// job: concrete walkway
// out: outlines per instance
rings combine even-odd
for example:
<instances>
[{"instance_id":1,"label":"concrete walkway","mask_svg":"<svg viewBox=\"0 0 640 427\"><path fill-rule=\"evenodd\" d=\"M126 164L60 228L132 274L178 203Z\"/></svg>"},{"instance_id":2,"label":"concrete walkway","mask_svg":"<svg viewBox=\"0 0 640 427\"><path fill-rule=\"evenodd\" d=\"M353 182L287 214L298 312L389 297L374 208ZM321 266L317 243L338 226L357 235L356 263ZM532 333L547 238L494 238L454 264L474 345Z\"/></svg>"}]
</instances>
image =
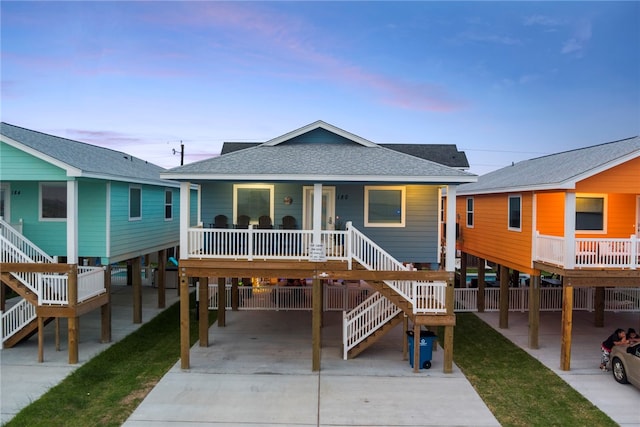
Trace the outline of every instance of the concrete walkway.
<instances>
[{"instance_id":1,"label":"concrete walkway","mask_svg":"<svg viewBox=\"0 0 640 427\"><path fill-rule=\"evenodd\" d=\"M398 326L375 345L355 359L346 361L341 359L342 313L326 313L324 322L320 373L311 371L311 312L296 312L241 311L227 313L227 327L221 328L214 324L210 329L210 346L206 348L194 347L191 352L191 368L184 372L176 363L124 424L129 427L165 426L182 424L220 426L436 426L497 426L498 422L457 367L451 375L442 373L442 349L433 353L432 368L415 374L407 361L402 359L402 327Z\"/></svg>"}]
</instances>

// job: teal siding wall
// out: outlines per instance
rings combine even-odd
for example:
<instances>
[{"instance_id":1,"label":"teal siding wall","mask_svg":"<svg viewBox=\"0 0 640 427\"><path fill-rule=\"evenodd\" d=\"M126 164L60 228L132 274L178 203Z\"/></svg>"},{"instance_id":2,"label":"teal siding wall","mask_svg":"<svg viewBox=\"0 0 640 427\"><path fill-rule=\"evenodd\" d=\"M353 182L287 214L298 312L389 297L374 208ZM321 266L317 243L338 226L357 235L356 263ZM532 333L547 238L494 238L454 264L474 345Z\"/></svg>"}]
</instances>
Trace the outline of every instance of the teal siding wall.
<instances>
[{"instance_id":1,"label":"teal siding wall","mask_svg":"<svg viewBox=\"0 0 640 427\"><path fill-rule=\"evenodd\" d=\"M111 182L111 256L110 261L125 259L131 254L137 254L144 255L145 249L166 246L179 240L179 189L170 189L173 193L173 210L174 214L172 220L165 220L165 187L159 187L147 185L141 185L142 219L129 221L129 184L121 182Z\"/></svg>"},{"instance_id":2,"label":"teal siding wall","mask_svg":"<svg viewBox=\"0 0 640 427\"><path fill-rule=\"evenodd\" d=\"M4 143L0 143L0 181L66 181L66 172L62 169L17 149Z\"/></svg>"},{"instance_id":3,"label":"teal siding wall","mask_svg":"<svg viewBox=\"0 0 640 427\"><path fill-rule=\"evenodd\" d=\"M365 234L401 262L436 264L439 247L437 229L438 217L438 187L425 185L406 185L406 226L402 228L395 227L391 228L364 227L364 184L332 184L336 189L335 212L342 222L352 221L354 226ZM212 223L215 215L222 214L227 215L231 224L233 211L233 183L205 183L202 187L202 220L205 227ZM300 229L302 222L302 210L303 184L277 183L274 190L274 227L278 228L284 215L291 215L295 217ZM286 205L282 202L286 196L293 197L292 205Z\"/></svg>"},{"instance_id":4,"label":"teal siding wall","mask_svg":"<svg viewBox=\"0 0 640 427\"><path fill-rule=\"evenodd\" d=\"M105 181L92 180L79 181L78 196L79 205L78 210L78 243L79 255L83 257L98 257L102 258L107 256L106 232L107 184Z\"/></svg>"}]
</instances>

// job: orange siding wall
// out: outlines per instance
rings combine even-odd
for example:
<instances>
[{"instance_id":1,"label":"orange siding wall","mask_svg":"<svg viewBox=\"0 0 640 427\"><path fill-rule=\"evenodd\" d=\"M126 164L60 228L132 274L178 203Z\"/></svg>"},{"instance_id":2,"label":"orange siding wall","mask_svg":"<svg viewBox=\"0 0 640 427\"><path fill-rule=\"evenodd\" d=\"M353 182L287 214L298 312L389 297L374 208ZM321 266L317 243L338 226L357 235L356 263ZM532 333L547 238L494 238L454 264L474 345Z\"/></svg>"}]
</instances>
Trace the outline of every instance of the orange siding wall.
<instances>
[{"instance_id":1,"label":"orange siding wall","mask_svg":"<svg viewBox=\"0 0 640 427\"><path fill-rule=\"evenodd\" d=\"M564 236L564 193L538 193L536 197L537 201L537 229L542 235L560 236Z\"/></svg>"},{"instance_id":2,"label":"orange siding wall","mask_svg":"<svg viewBox=\"0 0 640 427\"><path fill-rule=\"evenodd\" d=\"M459 196L457 204L461 234L459 244L459 249L470 254L517 269L522 272L530 272L531 260L532 200L531 193L522 193L522 214L521 231L512 231L508 229L508 200L509 194L485 195L474 195L474 227L469 229L466 225L466 204L467 196Z\"/></svg>"},{"instance_id":3,"label":"orange siding wall","mask_svg":"<svg viewBox=\"0 0 640 427\"><path fill-rule=\"evenodd\" d=\"M586 179L577 183L576 188L576 192L593 193L623 193L640 194L640 157L627 162Z\"/></svg>"}]
</instances>

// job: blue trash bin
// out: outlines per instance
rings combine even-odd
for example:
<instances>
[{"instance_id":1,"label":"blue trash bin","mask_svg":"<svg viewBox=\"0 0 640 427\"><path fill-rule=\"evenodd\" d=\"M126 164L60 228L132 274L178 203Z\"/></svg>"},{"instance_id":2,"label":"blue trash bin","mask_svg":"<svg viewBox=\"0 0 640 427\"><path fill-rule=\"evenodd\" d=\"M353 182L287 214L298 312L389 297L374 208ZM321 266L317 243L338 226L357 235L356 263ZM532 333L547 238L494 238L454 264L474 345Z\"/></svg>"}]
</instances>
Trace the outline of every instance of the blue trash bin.
<instances>
[{"instance_id":1,"label":"blue trash bin","mask_svg":"<svg viewBox=\"0 0 640 427\"><path fill-rule=\"evenodd\" d=\"M431 366L433 343L438 337L431 331L421 331L420 333L419 356L420 354L419 365L420 369L429 369ZM414 335L413 331L407 331L409 347L409 361L412 368L414 367Z\"/></svg>"}]
</instances>

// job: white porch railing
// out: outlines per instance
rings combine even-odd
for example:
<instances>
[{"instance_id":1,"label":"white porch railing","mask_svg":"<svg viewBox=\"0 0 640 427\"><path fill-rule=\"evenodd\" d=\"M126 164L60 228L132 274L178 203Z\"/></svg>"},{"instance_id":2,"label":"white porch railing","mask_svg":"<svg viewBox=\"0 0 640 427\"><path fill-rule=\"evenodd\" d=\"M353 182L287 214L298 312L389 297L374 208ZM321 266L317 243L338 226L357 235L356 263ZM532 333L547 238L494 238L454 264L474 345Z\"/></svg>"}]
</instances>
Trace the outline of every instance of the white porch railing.
<instances>
[{"instance_id":1,"label":"white porch railing","mask_svg":"<svg viewBox=\"0 0 640 427\"><path fill-rule=\"evenodd\" d=\"M1 337L1 342L3 343L24 327L23 326L32 321L36 318L36 307L23 298L4 313L0 311L0 317L2 321L0 333Z\"/></svg>"},{"instance_id":2,"label":"white porch railing","mask_svg":"<svg viewBox=\"0 0 640 427\"><path fill-rule=\"evenodd\" d=\"M556 236L542 235L538 233L536 237L534 259L538 261L545 262L567 268L619 268L638 269L640 260L640 241L634 234L627 239L619 238L576 238L573 253L576 261L567 262L566 257L565 238Z\"/></svg>"},{"instance_id":3,"label":"white porch railing","mask_svg":"<svg viewBox=\"0 0 640 427\"><path fill-rule=\"evenodd\" d=\"M214 229L194 227L188 229L188 246L187 257L196 259L213 258L245 259L249 260L258 259L283 259L300 260L309 258L309 249L313 241L313 230L292 230L258 229ZM346 231L334 230L322 230L321 235L321 241L326 249L326 255L328 260L347 260L346 250L345 252Z\"/></svg>"},{"instance_id":4,"label":"white porch railing","mask_svg":"<svg viewBox=\"0 0 640 427\"><path fill-rule=\"evenodd\" d=\"M0 219L0 235L26 256L31 262L55 263L57 260L47 254L43 251L4 220ZM5 261L8 262L25 262L23 261Z\"/></svg>"},{"instance_id":5,"label":"white porch railing","mask_svg":"<svg viewBox=\"0 0 640 427\"><path fill-rule=\"evenodd\" d=\"M605 310L616 312L640 312L640 288L619 288L605 288ZM455 296L454 311L461 312L474 312L478 310L477 306L478 288L456 288L454 292ZM540 311L562 311L562 287L540 288ZM509 288L509 311L529 311L529 288L522 287L520 288ZM577 311L594 311L594 288L575 288L573 309ZM500 311L499 304L500 288L485 288L485 311Z\"/></svg>"}]
</instances>

